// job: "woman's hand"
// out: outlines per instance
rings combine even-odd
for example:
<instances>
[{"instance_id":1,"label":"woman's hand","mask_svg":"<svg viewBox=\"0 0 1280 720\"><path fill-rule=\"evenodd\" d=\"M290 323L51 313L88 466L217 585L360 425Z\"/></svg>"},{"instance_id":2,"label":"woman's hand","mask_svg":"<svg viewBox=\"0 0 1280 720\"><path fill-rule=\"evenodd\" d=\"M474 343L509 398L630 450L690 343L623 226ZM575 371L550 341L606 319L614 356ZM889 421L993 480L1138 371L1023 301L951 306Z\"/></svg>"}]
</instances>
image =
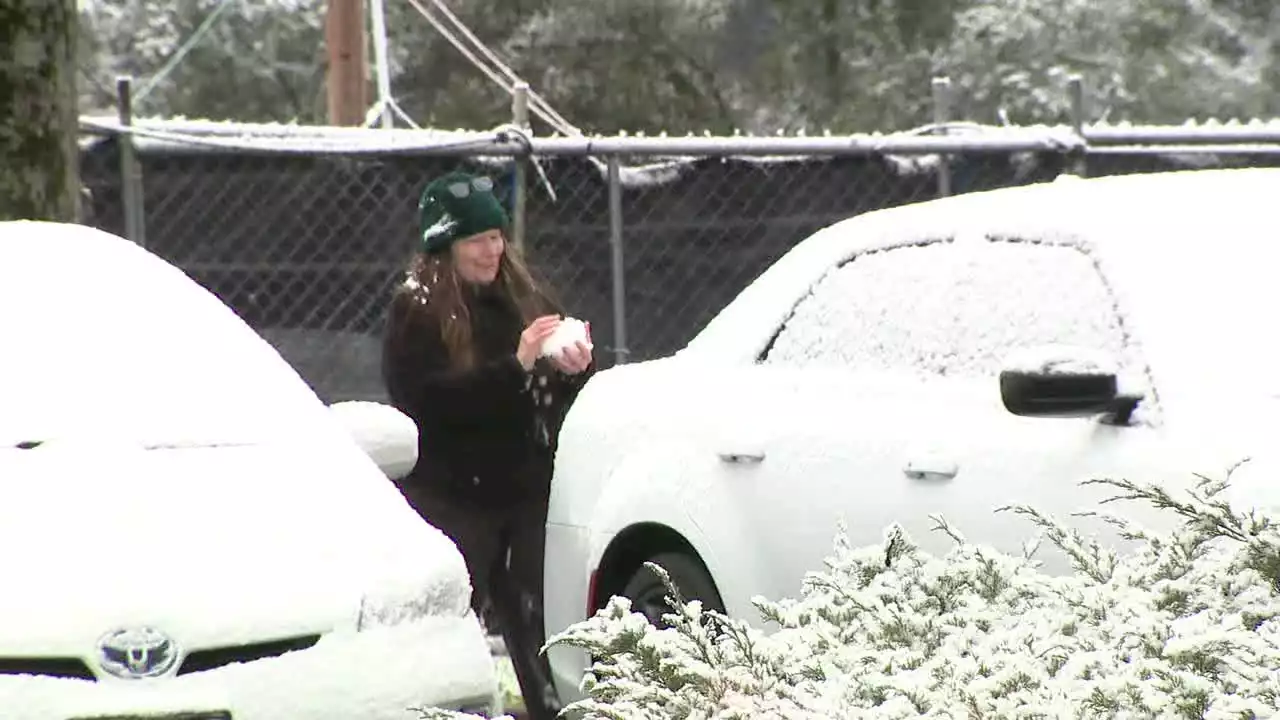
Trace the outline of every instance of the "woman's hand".
<instances>
[{"instance_id":1,"label":"woman's hand","mask_svg":"<svg viewBox=\"0 0 1280 720\"><path fill-rule=\"evenodd\" d=\"M567 348L561 353L552 358L553 364L564 373L570 375L576 375L586 370L592 364L592 349L581 341L577 341L574 345Z\"/></svg>"},{"instance_id":2,"label":"woman's hand","mask_svg":"<svg viewBox=\"0 0 1280 720\"><path fill-rule=\"evenodd\" d=\"M521 334L516 352L517 359L526 371L531 371L541 352L542 343L559 327L562 318L558 315L547 315L535 319Z\"/></svg>"}]
</instances>

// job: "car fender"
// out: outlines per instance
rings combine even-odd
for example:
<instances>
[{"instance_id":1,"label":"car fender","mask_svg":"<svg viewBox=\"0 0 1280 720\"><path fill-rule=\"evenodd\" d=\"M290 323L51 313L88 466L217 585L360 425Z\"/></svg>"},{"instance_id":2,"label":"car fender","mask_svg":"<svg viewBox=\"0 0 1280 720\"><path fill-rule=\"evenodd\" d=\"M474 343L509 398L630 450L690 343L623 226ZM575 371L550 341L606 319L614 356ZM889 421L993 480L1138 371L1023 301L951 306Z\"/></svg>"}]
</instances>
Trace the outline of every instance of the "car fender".
<instances>
[{"instance_id":1,"label":"car fender","mask_svg":"<svg viewBox=\"0 0 1280 720\"><path fill-rule=\"evenodd\" d=\"M675 533L688 545L706 567L731 616L741 616L754 622L759 619L745 588L759 587L755 556L750 549L760 534L751 531L736 513L715 510L733 508L732 498L718 498L705 492L711 484L689 477L691 464L685 452L665 452L659 460L652 455L634 455L612 474L595 508L589 528L590 543L589 564L592 571L598 571L610 548L631 530L644 525L656 525ZM665 478L660 486L655 487L654 477ZM726 493L728 489L720 488L714 494Z\"/></svg>"}]
</instances>

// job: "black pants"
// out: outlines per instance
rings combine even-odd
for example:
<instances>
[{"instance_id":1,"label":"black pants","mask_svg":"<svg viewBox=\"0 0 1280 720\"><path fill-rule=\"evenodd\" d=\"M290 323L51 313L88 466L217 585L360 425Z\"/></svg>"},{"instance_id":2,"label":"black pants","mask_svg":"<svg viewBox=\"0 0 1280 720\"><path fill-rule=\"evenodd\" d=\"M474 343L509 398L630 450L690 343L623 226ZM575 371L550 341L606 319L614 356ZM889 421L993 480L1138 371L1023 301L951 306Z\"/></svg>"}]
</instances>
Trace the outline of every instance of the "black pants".
<instances>
[{"instance_id":1,"label":"black pants","mask_svg":"<svg viewBox=\"0 0 1280 720\"><path fill-rule=\"evenodd\" d=\"M543 567L547 507L545 501L534 501L503 508L491 508L411 490L405 493L410 502L425 519L454 540L466 562L473 584L472 606L478 616L491 604L517 676L529 716L533 720L552 720L559 709L546 657L539 652L544 636L542 605Z\"/></svg>"}]
</instances>

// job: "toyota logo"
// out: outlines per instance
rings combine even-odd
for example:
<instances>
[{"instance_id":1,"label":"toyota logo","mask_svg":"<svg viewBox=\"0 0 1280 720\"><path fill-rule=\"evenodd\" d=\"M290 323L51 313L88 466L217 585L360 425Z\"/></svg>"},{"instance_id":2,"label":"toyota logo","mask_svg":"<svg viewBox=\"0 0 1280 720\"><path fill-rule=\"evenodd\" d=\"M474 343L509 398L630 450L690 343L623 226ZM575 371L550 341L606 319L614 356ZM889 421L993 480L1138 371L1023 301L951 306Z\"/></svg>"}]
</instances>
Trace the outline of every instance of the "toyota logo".
<instances>
[{"instance_id":1,"label":"toyota logo","mask_svg":"<svg viewBox=\"0 0 1280 720\"><path fill-rule=\"evenodd\" d=\"M106 673L121 679L139 679L163 676L175 667L178 657L177 645L162 632L149 627L129 629L120 629L109 633L99 640L97 648L98 662Z\"/></svg>"}]
</instances>

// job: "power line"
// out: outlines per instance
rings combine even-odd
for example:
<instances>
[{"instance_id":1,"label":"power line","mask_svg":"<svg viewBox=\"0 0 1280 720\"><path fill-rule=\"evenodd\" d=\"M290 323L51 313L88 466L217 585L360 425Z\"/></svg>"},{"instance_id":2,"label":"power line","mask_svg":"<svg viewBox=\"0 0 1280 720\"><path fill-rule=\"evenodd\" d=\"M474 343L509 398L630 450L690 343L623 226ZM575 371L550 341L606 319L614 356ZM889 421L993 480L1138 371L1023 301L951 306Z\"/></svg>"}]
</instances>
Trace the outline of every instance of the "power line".
<instances>
[{"instance_id":1,"label":"power line","mask_svg":"<svg viewBox=\"0 0 1280 720\"><path fill-rule=\"evenodd\" d=\"M237 0L223 0L220 4L209 14L201 24L184 42L179 48L156 73L152 75L138 91L134 97L134 102L140 102L162 81L177 67L190 51L194 49L204 37L212 28L214 24L224 11L228 9Z\"/></svg>"},{"instance_id":2,"label":"power line","mask_svg":"<svg viewBox=\"0 0 1280 720\"><path fill-rule=\"evenodd\" d=\"M491 80L509 94L513 93L514 83L521 81L518 75L503 63L454 15L443 4L442 0L431 0L434 5L449 17L459 29L509 77L505 80L491 67L475 55L458 36L417 0L407 0L451 44L475 67L485 74ZM540 95L530 91L530 110L547 122L555 129L569 136L582 136L583 133L558 114Z\"/></svg>"},{"instance_id":3,"label":"power line","mask_svg":"<svg viewBox=\"0 0 1280 720\"><path fill-rule=\"evenodd\" d=\"M455 24L462 33L466 37L500 70L513 82L522 82L522 79L491 50L448 8L442 0L431 0L432 4L447 18ZM552 124L562 131L568 128L570 134L582 135L580 131L557 112L536 92L530 89L529 98L532 103L541 105L546 114L552 116L556 120Z\"/></svg>"}]
</instances>

